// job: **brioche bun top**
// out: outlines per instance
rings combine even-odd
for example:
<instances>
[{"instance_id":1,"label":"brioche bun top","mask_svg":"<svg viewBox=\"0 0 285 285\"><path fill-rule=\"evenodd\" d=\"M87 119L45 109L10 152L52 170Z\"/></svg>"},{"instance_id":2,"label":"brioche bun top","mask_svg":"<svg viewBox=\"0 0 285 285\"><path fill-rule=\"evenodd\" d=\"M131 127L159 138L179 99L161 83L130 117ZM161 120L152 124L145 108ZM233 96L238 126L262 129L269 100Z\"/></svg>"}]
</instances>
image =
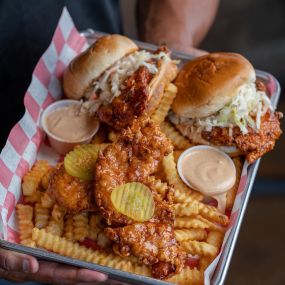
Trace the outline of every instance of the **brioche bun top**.
<instances>
[{"instance_id":1,"label":"brioche bun top","mask_svg":"<svg viewBox=\"0 0 285 285\"><path fill-rule=\"evenodd\" d=\"M235 97L240 86L247 83L255 82L256 78L255 71L253 67L249 61L241 55L234 53L227 53L221 52L219 53L212 53L195 59L188 62L179 73L175 83L178 88L177 94L172 106L173 111L180 116L191 118L202 118L214 114L230 102L233 97Z\"/></svg>"},{"instance_id":2,"label":"brioche bun top","mask_svg":"<svg viewBox=\"0 0 285 285\"><path fill-rule=\"evenodd\" d=\"M107 69L123 57L138 50L137 45L133 41L126 37L121 35L114 34L112 35L104 36L99 39L84 52L80 54L72 60L67 69L65 70L63 78L63 86L65 94L68 98L75 99L79 99L84 96L84 93L91 84L93 80L97 78Z\"/></svg>"}]
</instances>

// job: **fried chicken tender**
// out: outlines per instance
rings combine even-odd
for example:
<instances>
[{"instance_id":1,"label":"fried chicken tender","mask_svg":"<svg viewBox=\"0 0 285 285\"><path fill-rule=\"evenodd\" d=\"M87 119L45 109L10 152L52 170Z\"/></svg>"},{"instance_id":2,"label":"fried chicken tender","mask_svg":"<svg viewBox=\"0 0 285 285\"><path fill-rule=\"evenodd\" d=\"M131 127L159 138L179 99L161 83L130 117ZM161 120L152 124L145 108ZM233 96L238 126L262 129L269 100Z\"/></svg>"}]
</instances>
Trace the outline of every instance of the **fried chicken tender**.
<instances>
[{"instance_id":1,"label":"fried chicken tender","mask_svg":"<svg viewBox=\"0 0 285 285\"><path fill-rule=\"evenodd\" d=\"M202 133L203 138L212 143L218 145L224 145L229 146L236 145L246 156L246 158L249 163L253 163L255 161L263 155L273 149L275 145L275 141L279 138L282 133L279 121L283 114L277 112L273 112L269 111L261 118L261 129L257 132L250 128L248 128L248 134L242 134L238 127L233 128L232 135L229 134L229 129L227 128L214 127L210 132L204 131Z\"/></svg>"},{"instance_id":2,"label":"fried chicken tender","mask_svg":"<svg viewBox=\"0 0 285 285\"><path fill-rule=\"evenodd\" d=\"M124 88L119 96L114 98L110 104L101 106L97 112L100 121L106 123L111 126L116 130L120 130L131 124L133 120L141 115L146 111L148 102L149 94L148 89L148 85L151 80L153 76L145 66L141 66L137 71L126 80L124 84Z\"/></svg>"},{"instance_id":3,"label":"fried chicken tender","mask_svg":"<svg viewBox=\"0 0 285 285\"><path fill-rule=\"evenodd\" d=\"M276 141L281 136L282 132L280 128L280 123L279 121L283 114L276 112L267 112L261 121L261 128L259 132L250 132L244 135L238 135L235 139L237 146L241 150L246 153L246 158L249 163L252 163L269 151L273 150Z\"/></svg>"},{"instance_id":4,"label":"fried chicken tender","mask_svg":"<svg viewBox=\"0 0 285 285\"><path fill-rule=\"evenodd\" d=\"M122 130L117 142L112 144L99 154L95 169L95 199L99 209L109 225L124 225L133 223L133 220L124 215L117 212L112 203L110 196L113 189L122 184L129 182L137 182L144 183L148 176L155 172L160 160L166 155L172 151L172 147L171 143L167 138L160 130L159 126L153 122L148 118L144 116L134 120L131 126ZM156 208L161 210L155 212L154 220L160 219L156 214L165 217L169 217L169 221L173 220L173 213L168 204L161 202L155 196Z\"/></svg>"},{"instance_id":5,"label":"fried chicken tender","mask_svg":"<svg viewBox=\"0 0 285 285\"><path fill-rule=\"evenodd\" d=\"M174 273L178 273L183 267L185 255L176 241L173 228L169 225L160 223L154 223L148 222L146 223L136 223L119 228L106 228L105 232L108 238L115 242L114 247L114 251L118 254L125 257L131 254L139 258L139 260L147 265L152 265L152 275L156 278L163 279Z\"/></svg>"},{"instance_id":6,"label":"fried chicken tender","mask_svg":"<svg viewBox=\"0 0 285 285\"><path fill-rule=\"evenodd\" d=\"M155 208L154 215L149 221L154 223L158 223L162 221L167 224L172 225L174 225L175 213L175 211L172 206L174 193L174 188L170 186L168 186L166 197L162 197L157 191L155 183L155 181L151 181L148 176L147 180L146 178L143 183L152 191L155 203Z\"/></svg>"},{"instance_id":7,"label":"fried chicken tender","mask_svg":"<svg viewBox=\"0 0 285 285\"><path fill-rule=\"evenodd\" d=\"M61 163L53 173L50 179L49 185L47 190L48 192L58 205L64 209L68 212L73 213L78 213L84 210L90 209L90 205L93 185L89 182L84 181L69 175L65 172L64 165Z\"/></svg>"}]
</instances>

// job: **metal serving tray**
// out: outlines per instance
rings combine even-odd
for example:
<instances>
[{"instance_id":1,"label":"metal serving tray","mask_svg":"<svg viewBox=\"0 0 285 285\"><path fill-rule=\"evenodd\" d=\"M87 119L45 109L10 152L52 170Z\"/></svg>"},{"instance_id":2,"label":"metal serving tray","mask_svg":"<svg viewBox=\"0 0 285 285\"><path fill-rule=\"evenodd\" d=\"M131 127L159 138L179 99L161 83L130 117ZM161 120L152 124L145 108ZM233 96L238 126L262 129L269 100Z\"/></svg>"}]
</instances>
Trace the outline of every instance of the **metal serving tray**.
<instances>
[{"instance_id":1,"label":"metal serving tray","mask_svg":"<svg viewBox=\"0 0 285 285\"><path fill-rule=\"evenodd\" d=\"M112 268L78 260L71 258L62 256L45 250L32 248L21 245L8 242L4 240L0 239L0 247L10 250L34 256L39 259L57 262L74 266L98 271L107 274L110 279L125 282L131 284L165 285L170 283L155 279L122 271ZM229 237L225 245L214 273L211 280L211 284L217 285L221 285L224 283L229 266L242 222L253 185L259 165L260 159L248 167L247 177L248 177L241 200L241 206L238 212L237 219L230 232ZM277 106L280 94L280 85L274 76L264 71L256 70L257 79L261 80L272 92L270 85L271 84L275 85L275 89L271 96L271 100L274 110ZM98 38L106 34L105 33L97 32L90 29L81 33L86 37L89 43L93 42ZM178 52L173 51L172 57L181 61L180 65L183 65L187 61L191 60L193 56ZM142 48L150 50L154 50L158 47L152 44L136 41L138 45Z\"/></svg>"}]
</instances>

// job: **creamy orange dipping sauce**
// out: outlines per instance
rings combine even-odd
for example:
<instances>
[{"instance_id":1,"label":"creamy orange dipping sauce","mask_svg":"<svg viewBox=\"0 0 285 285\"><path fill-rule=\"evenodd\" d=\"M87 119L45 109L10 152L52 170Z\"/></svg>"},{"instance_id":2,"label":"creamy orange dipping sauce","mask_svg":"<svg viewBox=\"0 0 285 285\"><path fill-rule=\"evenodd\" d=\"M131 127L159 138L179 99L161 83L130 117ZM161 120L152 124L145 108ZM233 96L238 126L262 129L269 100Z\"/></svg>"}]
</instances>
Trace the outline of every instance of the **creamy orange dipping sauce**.
<instances>
[{"instance_id":1,"label":"creamy orange dipping sauce","mask_svg":"<svg viewBox=\"0 0 285 285\"><path fill-rule=\"evenodd\" d=\"M185 156L181 162L181 170L184 177L194 189L199 191L205 195L210 196L214 198L218 201L218 207L223 213L225 209L226 197L226 192L233 187L236 179L236 171L235 167L230 158L228 158L222 153L214 149L201 149L197 148L192 150Z\"/></svg>"},{"instance_id":2,"label":"creamy orange dipping sauce","mask_svg":"<svg viewBox=\"0 0 285 285\"><path fill-rule=\"evenodd\" d=\"M79 142L89 138L92 133L96 128L99 122L95 120L94 117L90 116L88 112L83 110L82 109L80 104L73 104L66 107L59 108L46 115L45 121L46 127L51 134L64 141L69 142Z\"/></svg>"}]
</instances>

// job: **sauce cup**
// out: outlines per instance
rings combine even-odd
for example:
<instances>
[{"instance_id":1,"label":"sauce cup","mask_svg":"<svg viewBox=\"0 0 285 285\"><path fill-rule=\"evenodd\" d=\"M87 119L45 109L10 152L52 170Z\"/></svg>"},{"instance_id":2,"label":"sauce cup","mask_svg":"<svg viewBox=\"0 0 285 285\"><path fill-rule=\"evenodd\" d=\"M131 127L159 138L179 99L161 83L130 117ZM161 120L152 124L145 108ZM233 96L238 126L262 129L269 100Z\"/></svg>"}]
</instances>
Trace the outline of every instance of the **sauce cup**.
<instances>
[{"instance_id":1,"label":"sauce cup","mask_svg":"<svg viewBox=\"0 0 285 285\"><path fill-rule=\"evenodd\" d=\"M186 185L195 190L199 191L199 189L197 189L187 180L183 174L182 167L182 162L187 155L191 152L195 150L211 150L215 151L219 153L230 162L233 166L235 169L235 166L230 156L221 150L215 147L206 145L196 145L198 146L193 146L185 150L180 156L177 163L177 170L180 177Z\"/></svg>"},{"instance_id":2,"label":"sauce cup","mask_svg":"<svg viewBox=\"0 0 285 285\"><path fill-rule=\"evenodd\" d=\"M41 127L47 135L49 141L52 148L58 153L63 155L67 153L73 149L76 145L86 144L90 142L92 138L97 132L99 128L99 122L97 123L92 131L88 136L81 140L77 141L70 141L60 138L52 133L48 128L46 122L47 115L54 111L60 108L67 107L74 104L81 104L79 101L66 99L67 100L60 100L55 102L51 104L42 112L41 117L40 123Z\"/></svg>"}]
</instances>

